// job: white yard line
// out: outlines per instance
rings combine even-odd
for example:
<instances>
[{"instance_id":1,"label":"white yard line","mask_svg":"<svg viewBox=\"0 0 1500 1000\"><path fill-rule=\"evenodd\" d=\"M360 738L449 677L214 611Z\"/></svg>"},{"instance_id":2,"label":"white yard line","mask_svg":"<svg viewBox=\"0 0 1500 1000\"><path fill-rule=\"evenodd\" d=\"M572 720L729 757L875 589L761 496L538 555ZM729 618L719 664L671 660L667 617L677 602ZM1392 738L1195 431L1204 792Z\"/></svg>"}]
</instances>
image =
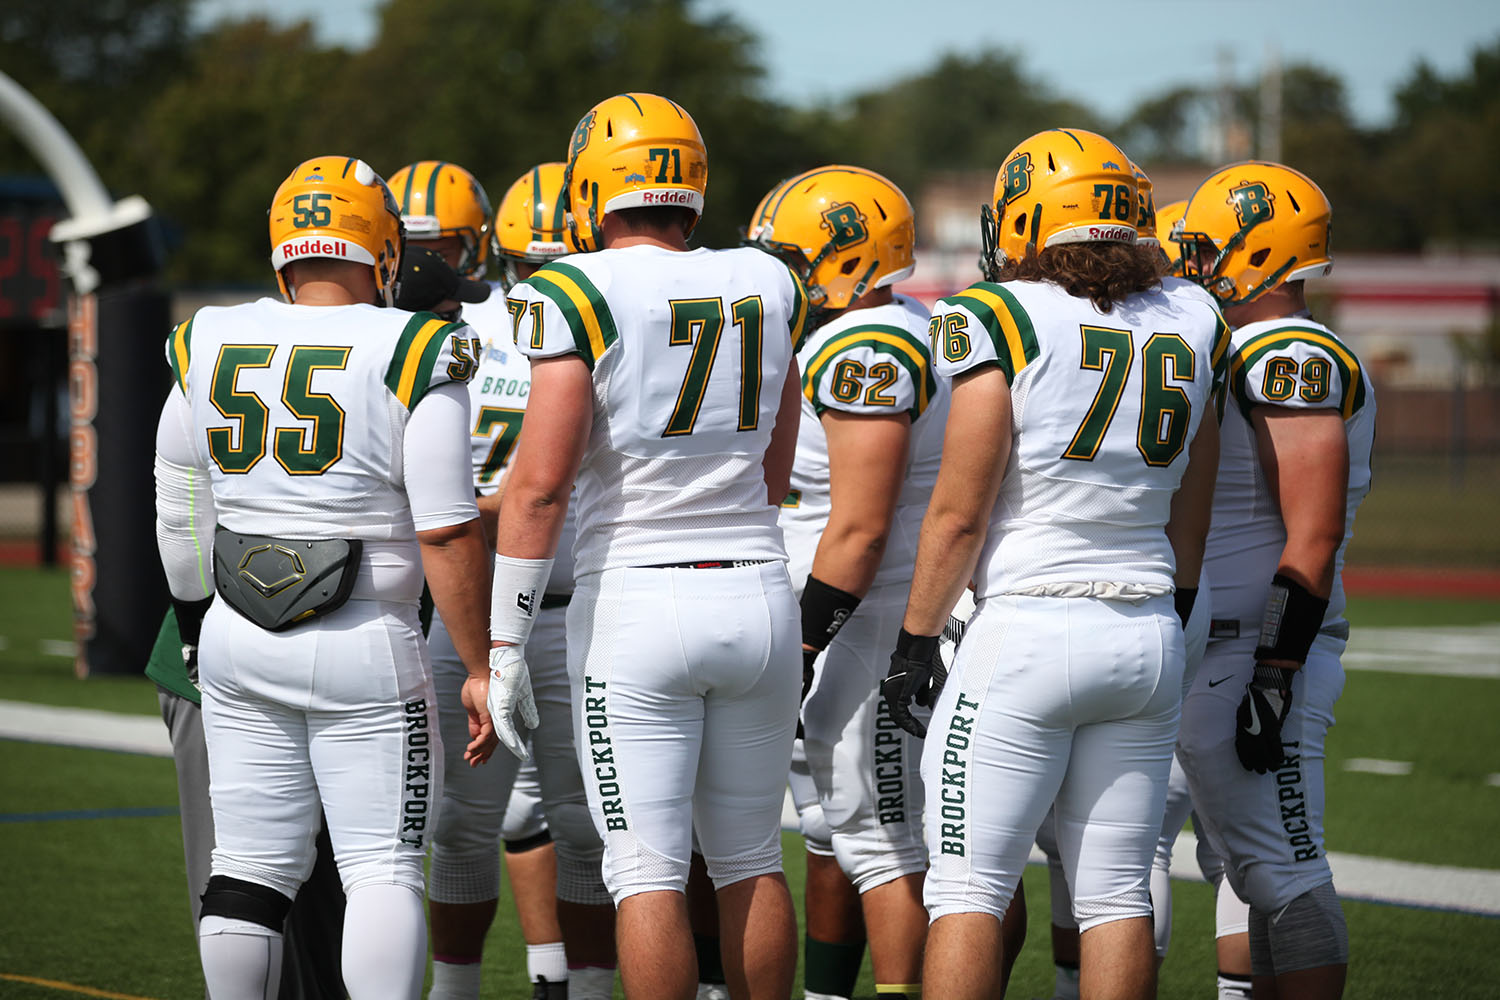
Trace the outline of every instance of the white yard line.
<instances>
[{"instance_id":1,"label":"white yard line","mask_svg":"<svg viewBox=\"0 0 1500 1000\"><path fill-rule=\"evenodd\" d=\"M1408 628L1355 628L1342 658L1345 669L1379 671L1409 674L1500 679L1500 624L1493 625Z\"/></svg>"},{"instance_id":2,"label":"white yard line","mask_svg":"<svg viewBox=\"0 0 1500 1000\"><path fill-rule=\"evenodd\" d=\"M1397 861L1332 851L1329 860L1338 894L1343 898L1465 912L1500 917L1500 871ZM1196 839L1191 832L1183 831L1174 846L1171 873L1173 878L1203 882L1196 863Z\"/></svg>"},{"instance_id":3,"label":"white yard line","mask_svg":"<svg viewBox=\"0 0 1500 1000\"><path fill-rule=\"evenodd\" d=\"M0 701L0 738L87 748L128 752L163 757L171 757L170 739L165 725L159 717L70 708L6 701Z\"/></svg>"},{"instance_id":4,"label":"white yard line","mask_svg":"<svg viewBox=\"0 0 1500 1000\"><path fill-rule=\"evenodd\" d=\"M1389 760L1373 758L1349 758L1343 765L1344 771L1390 776L1405 776L1411 774L1413 767L1413 762Z\"/></svg>"}]
</instances>

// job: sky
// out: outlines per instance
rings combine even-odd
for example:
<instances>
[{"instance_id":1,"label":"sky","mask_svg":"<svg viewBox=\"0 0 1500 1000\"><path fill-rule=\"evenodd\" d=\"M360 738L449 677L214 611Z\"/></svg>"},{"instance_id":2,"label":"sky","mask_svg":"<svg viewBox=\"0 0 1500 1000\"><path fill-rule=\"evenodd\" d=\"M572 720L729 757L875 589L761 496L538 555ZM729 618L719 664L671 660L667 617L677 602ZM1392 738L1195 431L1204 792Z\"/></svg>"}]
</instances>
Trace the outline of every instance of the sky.
<instances>
[{"instance_id":1,"label":"sky","mask_svg":"<svg viewBox=\"0 0 1500 1000\"><path fill-rule=\"evenodd\" d=\"M996 46L1019 52L1029 73L1059 95L1071 98L1108 116L1120 116L1143 99L1182 84L1213 85L1227 69L1239 82L1257 78L1267 61L1316 63L1344 79L1352 112L1366 126L1386 124L1393 113L1392 92L1421 58L1446 76L1466 69L1472 49L1500 38L1500 3L1490 0L1042 0L1032 3L992 0L696 0L704 14L729 14L759 35L768 95L798 106L838 100L930 68L944 52L973 53ZM313 18L324 41L359 47L376 34L378 0L199 0L200 21L265 13L277 19Z\"/></svg>"}]
</instances>

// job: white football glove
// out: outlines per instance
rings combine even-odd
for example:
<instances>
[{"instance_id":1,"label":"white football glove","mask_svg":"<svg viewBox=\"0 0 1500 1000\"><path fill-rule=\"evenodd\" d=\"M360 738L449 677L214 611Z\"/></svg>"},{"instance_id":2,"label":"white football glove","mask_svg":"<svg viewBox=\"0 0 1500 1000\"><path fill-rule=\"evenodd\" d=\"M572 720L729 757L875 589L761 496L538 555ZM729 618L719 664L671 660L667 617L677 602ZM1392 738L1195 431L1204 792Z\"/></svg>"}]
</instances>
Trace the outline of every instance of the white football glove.
<instances>
[{"instance_id":1,"label":"white football glove","mask_svg":"<svg viewBox=\"0 0 1500 1000\"><path fill-rule=\"evenodd\" d=\"M513 644L491 648L489 660L491 675L487 700L487 706L495 732L501 743L521 761L530 760L530 753L524 738L516 728L514 714L519 709L522 722L527 729L534 729L539 721L529 676L529 669L524 659L522 647Z\"/></svg>"}]
</instances>

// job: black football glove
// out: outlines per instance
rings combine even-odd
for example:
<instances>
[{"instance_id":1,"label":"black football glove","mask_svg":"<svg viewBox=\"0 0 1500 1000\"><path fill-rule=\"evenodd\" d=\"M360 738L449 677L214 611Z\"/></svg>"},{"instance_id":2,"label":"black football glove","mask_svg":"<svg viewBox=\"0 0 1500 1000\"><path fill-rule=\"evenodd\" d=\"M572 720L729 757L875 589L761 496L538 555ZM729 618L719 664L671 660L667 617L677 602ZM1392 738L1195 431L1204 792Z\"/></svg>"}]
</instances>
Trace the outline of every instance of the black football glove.
<instances>
[{"instance_id":1,"label":"black football glove","mask_svg":"<svg viewBox=\"0 0 1500 1000\"><path fill-rule=\"evenodd\" d=\"M172 598L172 603L181 642L181 651L186 672L191 683L198 686L198 647L200 639L202 622L215 597L212 593L198 601L188 601Z\"/></svg>"},{"instance_id":2,"label":"black football glove","mask_svg":"<svg viewBox=\"0 0 1500 1000\"><path fill-rule=\"evenodd\" d=\"M899 633L887 676L881 685L881 691L888 703L891 718L903 729L920 738L925 738L927 727L910 713L911 701L928 708L934 705L947 677L947 669L939 655L940 636L914 636L903 628Z\"/></svg>"},{"instance_id":3,"label":"black football glove","mask_svg":"<svg viewBox=\"0 0 1500 1000\"><path fill-rule=\"evenodd\" d=\"M1278 770L1285 761L1282 744L1282 726L1291 708L1293 671L1257 664L1253 680L1247 686L1245 695L1236 713L1235 749L1242 766L1247 770L1262 774Z\"/></svg>"}]
</instances>

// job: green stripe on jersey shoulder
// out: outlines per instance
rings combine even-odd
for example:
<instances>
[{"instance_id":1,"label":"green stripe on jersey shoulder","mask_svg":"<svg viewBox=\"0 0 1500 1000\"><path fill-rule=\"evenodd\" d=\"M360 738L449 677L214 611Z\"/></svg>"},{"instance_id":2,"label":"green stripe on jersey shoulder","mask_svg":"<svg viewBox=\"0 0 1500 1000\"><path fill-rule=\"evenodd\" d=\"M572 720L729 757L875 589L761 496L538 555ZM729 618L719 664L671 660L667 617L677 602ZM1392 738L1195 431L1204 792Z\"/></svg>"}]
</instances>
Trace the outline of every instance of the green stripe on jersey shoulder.
<instances>
[{"instance_id":1,"label":"green stripe on jersey shoulder","mask_svg":"<svg viewBox=\"0 0 1500 1000\"><path fill-rule=\"evenodd\" d=\"M1265 355L1300 343L1317 347L1330 357L1339 370L1344 392L1337 405L1346 421L1363 407L1366 396L1361 367L1356 355L1334 335L1325 330L1309 327L1290 325L1266 331L1246 342L1229 358L1229 382L1238 406L1246 416L1257 402L1248 397L1245 386L1248 373Z\"/></svg>"},{"instance_id":2,"label":"green stripe on jersey shoulder","mask_svg":"<svg viewBox=\"0 0 1500 1000\"><path fill-rule=\"evenodd\" d=\"M618 338L618 332L605 299L581 268L554 260L532 274L526 283L557 305L569 327L576 348L591 370L605 352Z\"/></svg>"},{"instance_id":3,"label":"green stripe on jersey shoulder","mask_svg":"<svg viewBox=\"0 0 1500 1000\"><path fill-rule=\"evenodd\" d=\"M815 352L803 377L803 391L819 413L825 408L816 398L816 386L844 352L854 348L866 348L894 360L906 369L915 387L915 402L908 412L915 421L926 409L938 389L927 342L903 327L884 324L864 324L835 334Z\"/></svg>"},{"instance_id":4,"label":"green stripe on jersey shoulder","mask_svg":"<svg viewBox=\"0 0 1500 1000\"><path fill-rule=\"evenodd\" d=\"M1216 304L1213 309L1215 328L1212 344L1211 363L1215 385L1222 382L1228 371L1231 341L1231 331Z\"/></svg>"},{"instance_id":5,"label":"green stripe on jersey shoulder","mask_svg":"<svg viewBox=\"0 0 1500 1000\"><path fill-rule=\"evenodd\" d=\"M788 266L787 271L791 278L793 287L793 300L791 314L789 318L789 329L794 351L800 347L804 339L810 332L807 327L808 311L808 301L804 281Z\"/></svg>"},{"instance_id":6,"label":"green stripe on jersey shoulder","mask_svg":"<svg viewBox=\"0 0 1500 1000\"><path fill-rule=\"evenodd\" d=\"M408 410L414 407L431 387L436 362L448 337L459 329L462 324L450 323L430 312L418 312L410 318L399 337L386 373L385 383Z\"/></svg>"},{"instance_id":7,"label":"green stripe on jersey shoulder","mask_svg":"<svg viewBox=\"0 0 1500 1000\"><path fill-rule=\"evenodd\" d=\"M979 282L963 291L940 300L940 305L961 306L974 315L985 328L993 345L998 364L1007 373L1007 380L1012 381L1030 363L1040 356L1034 327L1029 315L1014 294L999 283Z\"/></svg>"},{"instance_id":8,"label":"green stripe on jersey shoulder","mask_svg":"<svg viewBox=\"0 0 1500 1000\"><path fill-rule=\"evenodd\" d=\"M189 370L191 354L191 334L195 317L192 317L176 326L169 337L167 348L168 359L174 380L185 394L187 391L187 375Z\"/></svg>"}]
</instances>

